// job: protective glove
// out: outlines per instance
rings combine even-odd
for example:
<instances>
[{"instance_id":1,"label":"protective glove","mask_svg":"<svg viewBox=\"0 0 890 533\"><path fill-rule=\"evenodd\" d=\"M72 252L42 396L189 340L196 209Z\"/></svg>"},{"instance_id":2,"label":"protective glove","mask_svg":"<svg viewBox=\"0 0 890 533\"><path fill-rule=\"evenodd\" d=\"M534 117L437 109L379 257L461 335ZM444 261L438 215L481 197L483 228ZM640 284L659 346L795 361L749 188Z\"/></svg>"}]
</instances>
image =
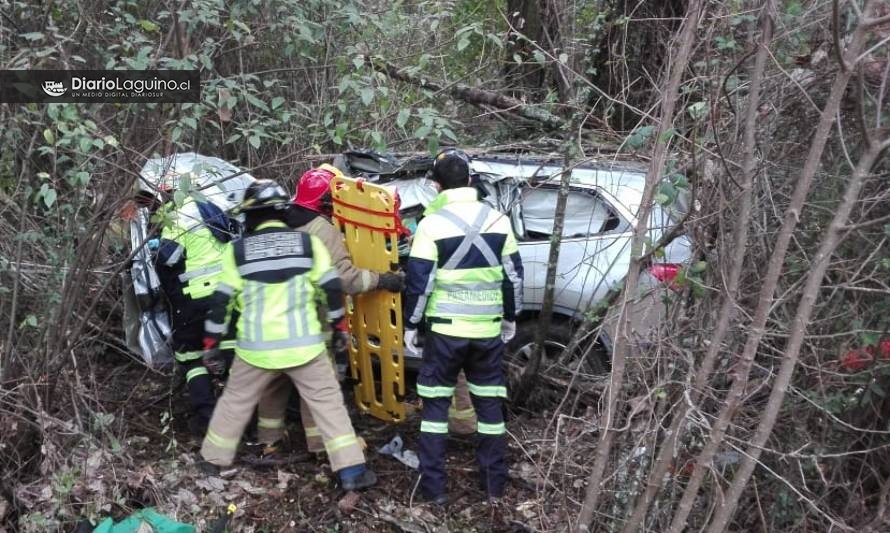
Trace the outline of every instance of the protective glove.
<instances>
[{"instance_id":1,"label":"protective glove","mask_svg":"<svg viewBox=\"0 0 890 533\"><path fill-rule=\"evenodd\" d=\"M406 329L404 332L404 344L406 355L417 358L421 357L422 353L421 348L417 346L417 337L418 333L416 329Z\"/></svg>"},{"instance_id":2,"label":"protective glove","mask_svg":"<svg viewBox=\"0 0 890 533\"><path fill-rule=\"evenodd\" d=\"M516 325L515 321L502 320L501 325L501 337L502 341L506 344L515 337L516 331Z\"/></svg>"},{"instance_id":3,"label":"protective glove","mask_svg":"<svg viewBox=\"0 0 890 533\"><path fill-rule=\"evenodd\" d=\"M202 356L202 362L211 374L216 375L223 375L225 372L226 361L218 347L216 346L204 350Z\"/></svg>"},{"instance_id":4,"label":"protective glove","mask_svg":"<svg viewBox=\"0 0 890 533\"><path fill-rule=\"evenodd\" d=\"M400 273L387 272L379 274L378 284L376 288L385 290L396 293L401 292L405 287L404 275Z\"/></svg>"}]
</instances>

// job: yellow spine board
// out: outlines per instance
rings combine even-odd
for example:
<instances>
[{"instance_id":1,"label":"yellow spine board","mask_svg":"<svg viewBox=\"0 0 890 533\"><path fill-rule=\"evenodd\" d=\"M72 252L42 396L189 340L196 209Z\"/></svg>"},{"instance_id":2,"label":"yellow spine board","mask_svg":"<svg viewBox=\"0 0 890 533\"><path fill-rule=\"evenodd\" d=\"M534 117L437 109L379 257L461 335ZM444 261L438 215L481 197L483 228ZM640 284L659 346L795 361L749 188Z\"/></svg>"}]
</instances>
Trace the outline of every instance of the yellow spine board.
<instances>
[{"instance_id":1,"label":"yellow spine board","mask_svg":"<svg viewBox=\"0 0 890 533\"><path fill-rule=\"evenodd\" d=\"M354 388L356 404L362 410L384 421L399 422L405 420L406 408L402 400L405 394L405 377L402 332L402 312L401 295L381 290L347 297L346 313L351 341L349 347L351 375L357 383ZM334 221L341 232L353 262L357 267L378 272L390 271L398 266L398 236L396 232L394 198L387 190L380 186L345 177L336 177L331 181ZM379 384L375 379L375 365L379 370Z\"/></svg>"}]
</instances>

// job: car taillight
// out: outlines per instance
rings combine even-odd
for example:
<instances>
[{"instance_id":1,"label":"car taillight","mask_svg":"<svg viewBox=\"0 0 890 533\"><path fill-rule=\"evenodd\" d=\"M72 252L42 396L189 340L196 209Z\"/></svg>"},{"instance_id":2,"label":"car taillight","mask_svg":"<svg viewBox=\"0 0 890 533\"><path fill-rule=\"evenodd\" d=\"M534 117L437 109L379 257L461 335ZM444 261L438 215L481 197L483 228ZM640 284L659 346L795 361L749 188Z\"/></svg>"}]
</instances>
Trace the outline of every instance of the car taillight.
<instances>
[{"instance_id":1,"label":"car taillight","mask_svg":"<svg viewBox=\"0 0 890 533\"><path fill-rule=\"evenodd\" d=\"M674 281L682 267L678 264L670 264L665 263L661 264L654 264L648 269L652 276L656 278L659 282L666 283L671 283Z\"/></svg>"}]
</instances>

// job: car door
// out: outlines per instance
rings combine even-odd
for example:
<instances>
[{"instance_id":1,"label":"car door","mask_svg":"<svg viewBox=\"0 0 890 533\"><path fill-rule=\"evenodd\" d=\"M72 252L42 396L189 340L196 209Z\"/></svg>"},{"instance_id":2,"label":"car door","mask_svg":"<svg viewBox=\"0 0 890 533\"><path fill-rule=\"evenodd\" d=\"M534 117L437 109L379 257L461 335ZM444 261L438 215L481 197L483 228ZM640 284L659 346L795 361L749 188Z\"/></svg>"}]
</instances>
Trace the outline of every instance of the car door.
<instances>
[{"instance_id":1,"label":"car door","mask_svg":"<svg viewBox=\"0 0 890 533\"><path fill-rule=\"evenodd\" d=\"M609 203L599 191L592 187L572 187L569 194L557 269L555 289L555 312L575 317L603 298L611 287L622 279L627 270L629 257L628 251L630 225ZM524 188L521 194L521 215L523 227L520 248L526 269L525 298L526 308L539 310L542 305L558 191L558 186L548 184Z\"/></svg>"}]
</instances>

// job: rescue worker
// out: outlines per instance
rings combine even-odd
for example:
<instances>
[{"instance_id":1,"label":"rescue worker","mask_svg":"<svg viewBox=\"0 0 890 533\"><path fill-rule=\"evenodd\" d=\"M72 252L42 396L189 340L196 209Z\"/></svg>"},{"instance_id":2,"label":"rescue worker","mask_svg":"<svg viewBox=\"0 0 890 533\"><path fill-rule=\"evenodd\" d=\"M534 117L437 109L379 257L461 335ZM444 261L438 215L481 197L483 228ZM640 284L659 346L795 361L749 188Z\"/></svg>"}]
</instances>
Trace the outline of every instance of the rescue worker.
<instances>
[{"instance_id":1,"label":"rescue worker","mask_svg":"<svg viewBox=\"0 0 890 533\"><path fill-rule=\"evenodd\" d=\"M203 437L212 414L216 400L212 378L202 361L203 322L222 270L221 261L226 244L231 236L231 223L222 211L213 204L197 201L189 196L183 204L170 213L169 222L162 228L156 254L156 271L169 304L172 326L172 342L175 359L185 374L192 413L189 423L191 431L197 436ZM222 346L230 351L232 345Z\"/></svg>"},{"instance_id":2,"label":"rescue worker","mask_svg":"<svg viewBox=\"0 0 890 533\"><path fill-rule=\"evenodd\" d=\"M492 500L503 496L507 479L505 427L501 400L506 397L506 384L502 366L503 345L515 335L515 318L521 307L523 270L516 240L508 217L478 201L476 189L470 187L469 158L460 150L446 149L438 153L433 162L432 177L442 191L428 206L415 234L407 267L405 346L407 351L417 354L417 329L424 315L428 325L421 368L417 380L417 391L423 402L419 445L421 498L441 505L447 502L445 462L448 427L448 410L460 369L464 370L477 416L477 457L482 488Z\"/></svg>"},{"instance_id":3,"label":"rescue worker","mask_svg":"<svg viewBox=\"0 0 890 533\"><path fill-rule=\"evenodd\" d=\"M286 213L286 220L289 226L319 238L330 253L333 264L340 278L343 291L347 294L353 295L377 289L400 292L405 288L403 275L391 272L379 273L357 267L353 264L340 233L330 220L332 213L332 203L330 185L332 178L343 175L338 168L326 164L303 173L297 185L296 192ZM279 378L264 392L258 407L257 440L265 445L263 455L272 458L280 449L279 443L284 439L286 409L290 394L291 386L288 380ZM305 433L308 452L313 453L324 452L324 446L318 429L305 403L301 400L300 405L301 419ZM333 352L346 351L346 341L342 332L335 328L333 332Z\"/></svg>"},{"instance_id":4,"label":"rescue worker","mask_svg":"<svg viewBox=\"0 0 890 533\"><path fill-rule=\"evenodd\" d=\"M198 466L211 472L232 463L240 440L262 393L278 375L286 375L295 385L317 425L333 471L337 473L343 490L363 489L376 483L376 475L365 466L364 454L352 426L326 350L322 325L316 305L327 307L326 320L333 325L344 316L341 286L327 250L318 238L289 228L283 220L288 197L283 188L269 180L258 180L247 188L241 210L245 215L245 235L227 247L222 260L222 272L205 325L204 362L213 368L221 364L215 346L226 327L226 309L234 303L240 309L234 358L226 387L214 413L200 452L203 460Z\"/></svg>"}]
</instances>

